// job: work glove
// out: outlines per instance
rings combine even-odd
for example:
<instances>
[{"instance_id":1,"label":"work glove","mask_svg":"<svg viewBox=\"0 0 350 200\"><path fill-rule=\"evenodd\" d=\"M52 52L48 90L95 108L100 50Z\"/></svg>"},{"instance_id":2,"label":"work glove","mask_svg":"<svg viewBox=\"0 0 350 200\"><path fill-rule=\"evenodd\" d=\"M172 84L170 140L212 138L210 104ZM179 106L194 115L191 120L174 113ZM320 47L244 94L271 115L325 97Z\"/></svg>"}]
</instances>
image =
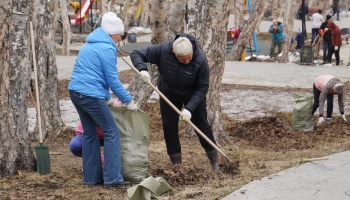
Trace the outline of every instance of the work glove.
<instances>
[{"instance_id":1,"label":"work glove","mask_svg":"<svg viewBox=\"0 0 350 200\"><path fill-rule=\"evenodd\" d=\"M138 109L137 105L134 101L133 99L131 102L130 100L130 102L126 104L126 106L128 110L137 111Z\"/></svg>"},{"instance_id":2,"label":"work glove","mask_svg":"<svg viewBox=\"0 0 350 200\"><path fill-rule=\"evenodd\" d=\"M150 81L150 74L146 71L144 70L139 73L141 73L141 77L144 82L146 83Z\"/></svg>"},{"instance_id":3,"label":"work glove","mask_svg":"<svg viewBox=\"0 0 350 200\"><path fill-rule=\"evenodd\" d=\"M182 119L186 121L190 121L190 120L192 116L190 112L191 111L186 110L188 109L183 109L181 113L182 113Z\"/></svg>"},{"instance_id":4,"label":"work glove","mask_svg":"<svg viewBox=\"0 0 350 200\"><path fill-rule=\"evenodd\" d=\"M318 126L319 126L326 121L324 119L323 117L319 117L319 119L317 125Z\"/></svg>"},{"instance_id":5,"label":"work glove","mask_svg":"<svg viewBox=\"0 0 350 200\"><path fill-rule=\"evenodd\" d=\"M341 116L344 121L347 122L347 120L345 116L345 114L342 114Z\"/></svg>"},{"instance_id":6,"label":"work glove","mask_svg":"<svg viewBox=\"0 0 350 200\"><path fill-rule=\"evenodd\" d=\"M338 51L339 47L337 46L335 46L334 49L336 51Z\"/></svg>"}]
</instances>

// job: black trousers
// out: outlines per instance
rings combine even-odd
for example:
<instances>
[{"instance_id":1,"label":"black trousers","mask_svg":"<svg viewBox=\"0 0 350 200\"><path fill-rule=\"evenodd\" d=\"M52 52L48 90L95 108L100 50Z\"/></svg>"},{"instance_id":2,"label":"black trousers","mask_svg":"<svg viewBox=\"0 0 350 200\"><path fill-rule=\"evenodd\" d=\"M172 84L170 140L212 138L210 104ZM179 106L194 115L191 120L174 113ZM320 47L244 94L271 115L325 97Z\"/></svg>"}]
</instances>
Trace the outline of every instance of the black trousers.
<instances>
[{"instance_id":1,"label":"black trousers","mask_svg":"<svg viewBox=\"0 0 350 200\"><path fill-rule=\"evenodd\" d=\"M314 101L312 115L313 115L319 106L319 100L321 92L321 91L316 88L314 84L313 87ZM327 97L327 118L332 118L333 107L333 103L334 95L332 94L328 94Z\"/></svg>"},{"instance_id":2,"label":"black trousers","mask_svg":"<svg viewBox=\"0 0 350 200\"><path fill-rule=\"evenodd\" d=\"M330 47L329 45L328 52L328 62L331 63L332 57L334 52L336 59L336 65L339 65L340 61L340 57L339 54L340 50L340 46L339 46L337 51L336 52L333 45L331 45Z\"/></svg>"},{"instance_id":3,"label":"black trousers","mask_svg":"<svg viewBox=\"0 0 350 200\"><path fill-rule=\"evenodd\" d=\"M181 153L181 147L178 133L179 115L162 99L160 99L160 108L163 125L164 136L166 144L168 154ZM215 144L216 144L212 131L211 127L207 119L206 100L205 98L197 107L192 114L191 122L200 130ZM197 135L203 148L207 151L215 149L197 133ZM180 110L186 102L180 102L172 101L173 104Z\"/></svg>"}]
</instances>

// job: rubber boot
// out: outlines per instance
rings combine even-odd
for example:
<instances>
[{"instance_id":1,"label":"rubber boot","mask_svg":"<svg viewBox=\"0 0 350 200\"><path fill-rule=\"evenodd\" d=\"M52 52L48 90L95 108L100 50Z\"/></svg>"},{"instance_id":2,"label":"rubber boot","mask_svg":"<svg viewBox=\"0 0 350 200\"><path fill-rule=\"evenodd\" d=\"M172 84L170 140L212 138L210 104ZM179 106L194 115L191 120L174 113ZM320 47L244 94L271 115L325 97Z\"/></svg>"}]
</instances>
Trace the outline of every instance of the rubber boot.
<instances>
[{"instance_id":1,"label":"rubber boot","mask_svg":"<svg viewBox=\"0 0 350 200\"><path fill-rule=\"evenodd\" d=\"M182 157L181 153L176 153L172 154L169 154L170 159L173 164L181 164L182 162Z\"/></svg>"},{"instance_id":2,"label":"rubber boot","mask_svg":"<svg viewBox=\"0 0 350 200\"><path fill-rule=\"evenodd\" d=\"M206 151L206 153L212 167L212 169L214 173L218 173L220 171L219 166L219 158L216 150L211 150L213 151Z\"/></svg>"}]
</instances>

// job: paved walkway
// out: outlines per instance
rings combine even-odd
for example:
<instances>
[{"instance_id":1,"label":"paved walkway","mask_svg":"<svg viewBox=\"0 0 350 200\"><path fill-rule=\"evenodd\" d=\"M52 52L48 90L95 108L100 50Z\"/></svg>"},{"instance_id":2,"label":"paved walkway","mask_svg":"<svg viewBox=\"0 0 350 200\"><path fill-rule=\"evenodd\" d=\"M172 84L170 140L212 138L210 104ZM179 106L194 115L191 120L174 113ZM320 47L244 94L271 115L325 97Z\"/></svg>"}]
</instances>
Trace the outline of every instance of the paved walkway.
<instances>
[{"instance_id":1,"label":"paved walkway","mask_svg":"<svg viewBox=\"0 0 350 200\"><path fill-rule=\"evenodd\" d=\"M225 200L350 200L350 151L340 153L329 156L329 160L313 162L308 163L282 171L268 176L260 180L256 180L244 186L238 190L222 199Z\"/></svg>"},{"instance_id":2,"label":"paved walkway","mask_svg":"<svg viewBox=\"0 0 350 200\"><path fill-rule=\"evenodd\" d=\"M343 66L334 67L318 66L308 66L293 64L267 63L259 62L242 62L226 61L225 71L223 76L222 83L229 84L255 85L266 86L288 87L307 88L311 88L314 80L317 76L325 74L330 74L338 77L345 82L350 80L350 68ZM76 57L77 56L57 56L58 74L58 79L69 79L71 75ZM127 70L131 68L120 58L118 58L117 63L118 71Z\"/></svg>"}]
</instances>

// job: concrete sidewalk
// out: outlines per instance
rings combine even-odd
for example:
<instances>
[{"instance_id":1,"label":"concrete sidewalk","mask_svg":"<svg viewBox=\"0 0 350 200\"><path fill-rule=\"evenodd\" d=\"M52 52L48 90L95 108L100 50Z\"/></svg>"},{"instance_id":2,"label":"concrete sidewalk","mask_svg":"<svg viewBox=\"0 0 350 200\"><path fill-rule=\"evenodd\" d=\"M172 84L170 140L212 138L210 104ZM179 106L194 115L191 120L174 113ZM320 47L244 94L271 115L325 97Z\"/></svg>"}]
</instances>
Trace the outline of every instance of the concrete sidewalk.
<instances>
[{"instance_id":1,"label":"concrete sidewalk","mask_svg":"<svg viewBox=\"0 0 350 200\"><path fill-rule=\"evenodd\" d=\"M256 180L246 185L224 198L223 200L350 200L350 151L340 153L329 156L329 160L320 161L307 163L299 166L288 169L266 177L260 180Z\"/></svg>"},{"instance_id":2,"label":"concrete sidewalk","mask_svg":"<svg viewBox=\"0 0 350 200\"><path fill-rule=\"evenodd\" d=\"M76 56L56 56L57 65L58 71L58 78L59 80L66 79L70 79L76 58L78 57ZM118 57L117 60L117 67L119 72L122 71L126 70L131 69L122 59L123 58ZM128 60L131 62L131 61L129 58Z\"/></svg>"},{"instance_id":3,"label":"concrete sidewalk","mask_svg":"<svg viewBox=\"0 0 350 200\"><path fill-rule=\"evenodd\" d=\"M318 66L308 66L293 64L270 63L256 62L242 62L226 61L225 69L222 81L222 83L227 84L257 85L264 86L286 87L307 88L311 88L314 80L317 76L325 74L330 74L340 78L344 82L350 80L350 68L343 66L334 66L330 67ZM73 69L76 56L57 56L58 74L58 79L69 79ZM117 62L118 71L128 70L130 68L119 56Z\"/></svg>"}]
</instances>

